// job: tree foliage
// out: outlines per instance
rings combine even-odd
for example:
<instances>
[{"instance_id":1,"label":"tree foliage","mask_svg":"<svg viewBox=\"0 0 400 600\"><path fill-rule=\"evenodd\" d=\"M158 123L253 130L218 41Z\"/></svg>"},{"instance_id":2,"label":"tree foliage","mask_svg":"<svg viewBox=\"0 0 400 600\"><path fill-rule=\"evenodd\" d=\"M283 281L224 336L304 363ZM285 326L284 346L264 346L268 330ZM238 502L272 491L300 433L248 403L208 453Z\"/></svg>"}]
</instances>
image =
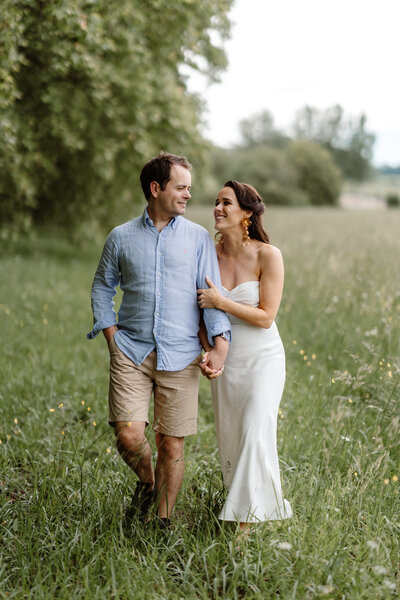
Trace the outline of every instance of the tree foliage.
<instances>
[{"instance_id":1,"label":"tree foliage","mask_svg":"<svg viewBox=\"0 0 400 600\"><path fill-rule=\"evenodd\" d=\"M226 180L233 179L250 183L255 186L267 204L282 205L336 205L341 188L342 175L330 152L321 145L311 141L296 141L291 139L275 127L272 115L266 110L240 122L242 141L240 146L230 149L215 148L211 155L210 168L212 176L205 180L203 200L210 200Z\"/></svg>"},{"instance_id":2,"label":"tree foliage","mask_svg":"<svg viewBox=\"0 0 400 600\"><path fill-rule=\"evenodd\" d=\"M40 222L59 222L73 227L80 222L90 220L110 223L116 211L134 202L138 173L145 160L162 149L187 154L194 163L201 164L206 146L199 133L201 100L187 92L185 79L179 67L184 64L203 71L213 80L226 63L224 52L214 44L215 32L223 39L230 33L227 16L232 0L100 0L5 0L2 4L0 83L0 196L1 202L0 225L16 224L25 228L31 219Z\"/></svg>"},{"instance_id":3,"label":"tree foliage","mask_svg":"<svg viewBox=\"0 0 400 600\"><path fill-rule=\"evenodd\" d=\"M315 142L328 150L346 178L357 180L364 180L369 174L375 135L366 130L366 116L362 114L356 118L346 117L342 106L336 105L324 110L320 110L314 107L305 106L297 113L294 124L295 137L300 140L306 140Z\"/></svg>"}]
</instances>

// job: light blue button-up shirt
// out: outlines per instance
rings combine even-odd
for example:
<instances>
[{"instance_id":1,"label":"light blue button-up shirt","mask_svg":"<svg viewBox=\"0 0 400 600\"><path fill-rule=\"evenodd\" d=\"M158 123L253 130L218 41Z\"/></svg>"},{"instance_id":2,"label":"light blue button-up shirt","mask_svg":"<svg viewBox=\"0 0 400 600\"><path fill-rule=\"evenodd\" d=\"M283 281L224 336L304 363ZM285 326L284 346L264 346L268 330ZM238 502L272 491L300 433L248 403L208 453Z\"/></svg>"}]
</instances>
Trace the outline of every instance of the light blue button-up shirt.
<instances>
[{"instance_id":1,"label":"light blue button-up shirt","mask_svg":"<svg viewBox=\"0 0 400 600\"><path fill-rule=\"evenodd\" d=\"M180 216L175 217L159 233L145 209L143 215L113 229L107 238L92 286L92 306L95 326L87 336L91 340L103 329L115 325L119 329L114 335L115 343L135 364L140 364L156 348L158 370L177 371L186 367L199 355L201 348L198 337L200 313L197 300L197 288L206 288L205 276L209 277L220 289L221 285L216 251L210 236L204 228ZM225 313L217 309L204 309L204 320L210 344L214 336L226 332L230 335L230 323ZM117 322L113 299L119 284L123 294Z\"/></svg>"}]
</instances>

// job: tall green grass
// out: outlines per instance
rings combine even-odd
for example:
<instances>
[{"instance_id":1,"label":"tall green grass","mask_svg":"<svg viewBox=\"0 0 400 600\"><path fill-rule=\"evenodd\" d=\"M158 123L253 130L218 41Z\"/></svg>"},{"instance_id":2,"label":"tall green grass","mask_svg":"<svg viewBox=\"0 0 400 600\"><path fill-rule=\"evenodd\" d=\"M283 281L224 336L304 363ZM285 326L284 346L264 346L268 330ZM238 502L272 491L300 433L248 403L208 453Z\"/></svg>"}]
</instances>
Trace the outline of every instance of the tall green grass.
<instances>
[{"instance_id":1,"label":"tall green grass","mask_svg":"<svg viewBox=\"0 0 400 600\"><path fill-rule=\"evenodd\" d=\"M285 290L278 321L287 356L287 380L278 423L278 442L284 493L294 509L293 520L256 525L246 546L236 546L234 525L221 526L217 516L225 495L220 477L208 381L201 381L199 435L186 439L186 476L176 507L173 531L166 535L136 521L127 529L122 518L136 480L115 451L113 435L107 423L107 348L101 337L89 343L84 336L91 327L90 286L102 244L74 246L48 232L33 240L0 249L0 328L2 339L2 357L0 367L0 551L0 598L30 598L201 599L205 598L364 599L396 597L399 581L399 399L400 213L275 209L267 212L266 223L272 240L283 252L286 270ZM211 210L191 208L187 216L211 228Z\"/></svg>"}]
</instances>

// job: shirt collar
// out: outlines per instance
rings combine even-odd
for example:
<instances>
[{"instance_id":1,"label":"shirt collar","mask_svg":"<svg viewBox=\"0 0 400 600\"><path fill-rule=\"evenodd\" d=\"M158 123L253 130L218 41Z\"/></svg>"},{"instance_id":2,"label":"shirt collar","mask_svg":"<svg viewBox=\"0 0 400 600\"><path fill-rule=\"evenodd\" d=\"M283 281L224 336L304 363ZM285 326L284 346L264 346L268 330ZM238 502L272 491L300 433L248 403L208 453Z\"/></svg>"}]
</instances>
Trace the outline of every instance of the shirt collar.
<instances>
[{"instance_id":1,"label":"shirt collar","mask_svg":"<svg viewBox=\"0 0 400 600\"><path fill-rule=\"evenodd\" d=\"M149 216L147 209L147 207L145 207L143 214L142 221L145 227L148 226L153 226L154 228L154 224L152 220ZM172 220L168 223L167 227L170 226L175 230L181 218L180 214L177 216L172 218Z\"/></svg>"}]
</instances>

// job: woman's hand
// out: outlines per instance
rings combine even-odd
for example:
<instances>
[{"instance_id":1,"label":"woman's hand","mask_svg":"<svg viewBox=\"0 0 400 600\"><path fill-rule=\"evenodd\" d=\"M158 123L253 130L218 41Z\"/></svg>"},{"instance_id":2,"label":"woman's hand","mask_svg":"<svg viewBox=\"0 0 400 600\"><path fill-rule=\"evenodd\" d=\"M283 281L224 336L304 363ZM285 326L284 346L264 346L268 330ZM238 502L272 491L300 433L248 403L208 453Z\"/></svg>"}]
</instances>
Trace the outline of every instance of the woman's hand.
<instances>
[{"instance_id":1,"label":"woman's hand","mask_svg":"<svg viewBox=\"0 0 400 600\"><path fill-rule=\"evenodd\" d=\"M207 276L205 279L209 289L197 289L199 307L203 308L220 308L220 302L223 297L218 289Z\"/></svg>"}]
</instances>

